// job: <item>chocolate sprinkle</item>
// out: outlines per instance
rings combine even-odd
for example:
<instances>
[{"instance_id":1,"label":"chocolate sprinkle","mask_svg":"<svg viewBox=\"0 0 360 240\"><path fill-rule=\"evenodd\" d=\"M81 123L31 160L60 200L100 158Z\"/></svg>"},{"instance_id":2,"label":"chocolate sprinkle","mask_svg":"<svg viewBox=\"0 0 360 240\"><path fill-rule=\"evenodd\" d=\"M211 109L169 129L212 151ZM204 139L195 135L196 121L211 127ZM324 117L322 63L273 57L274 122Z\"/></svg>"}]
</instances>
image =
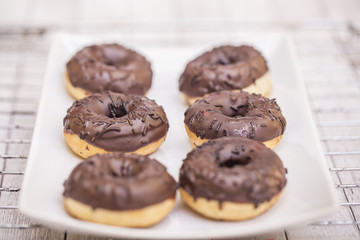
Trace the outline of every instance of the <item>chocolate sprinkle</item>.
<instances>
[{"instance_id":1,"label":"chocolate sprinkle","mask_svg":"<svg viewBox=\"0 0 360 240\"><path fill-rule=\"evenodd\" d=\"M223 123L219 123L217 127L216 128L215 132L217 133L221 127Z\"/></svg>"},{"instance_id":2,"label":"chocolate sprinkle","mask_svg":"<svg viewBox=\"0 0 360 240\"><path fill-rule=\"evenodd\" d=\"M193 112L189 119L189 122L191 126L193 122L194 121L194 117L196 113L197 112Z\"/></svg>"},{"instance_id":3,"label":"chocolate sprinkle","mask_svg":"<svg viewBox=\"0 0 360 240\"><path fill-rule=\"evenodd\" d=\"M209 127L209 129L212 129L213 127L217 121L216 119L213 121L212 121Z\"/></svg>"}]
</instances>

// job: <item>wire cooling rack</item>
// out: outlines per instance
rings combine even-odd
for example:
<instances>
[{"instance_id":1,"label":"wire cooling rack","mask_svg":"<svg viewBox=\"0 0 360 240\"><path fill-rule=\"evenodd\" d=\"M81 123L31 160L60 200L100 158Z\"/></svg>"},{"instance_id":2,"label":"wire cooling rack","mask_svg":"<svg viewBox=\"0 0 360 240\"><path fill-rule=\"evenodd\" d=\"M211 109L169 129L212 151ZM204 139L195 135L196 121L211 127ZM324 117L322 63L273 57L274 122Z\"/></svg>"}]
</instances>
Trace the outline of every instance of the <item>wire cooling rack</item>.
<instances>
[{"instance_id":1,"label":"wire cooling rack","mask_svg":"<svg viewBox=\"0 0 360 240\"><path fill-rule=\"evenodd\" d=\"M320 220L300 229L284 230L284 232L264 235L267 239L297 239L309 236L325 236L327 240L337 236L359 237L360 214L360 160L360 42L359 31L353 28L345 28L335 29L327 28L317 31L305 27L294 30L290 29L299 57L300 67L305 81L309 99L316 123L325 156L340 199L340 210L330 218ZM51 31L44 29L0 29L0 213L0 236L17 236L21 238L45 236L58 239L77 238L70 233L54 231L32 221L18 212L17 202L25 167L33 130L46 60Z\"/></svg>"}]
</instances>

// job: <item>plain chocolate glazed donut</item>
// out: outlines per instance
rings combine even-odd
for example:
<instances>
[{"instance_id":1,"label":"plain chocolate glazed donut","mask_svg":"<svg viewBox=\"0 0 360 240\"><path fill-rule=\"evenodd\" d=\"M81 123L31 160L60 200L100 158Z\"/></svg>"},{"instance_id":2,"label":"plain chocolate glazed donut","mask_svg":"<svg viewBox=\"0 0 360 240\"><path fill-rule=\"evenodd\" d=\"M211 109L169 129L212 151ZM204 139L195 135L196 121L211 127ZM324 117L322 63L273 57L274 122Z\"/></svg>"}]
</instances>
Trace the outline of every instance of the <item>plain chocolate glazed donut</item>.
<instances>
[{"instance_id":1,"label":"plain chocolate glazed donut","mask_svg":"<svg viewBox=\"0 0 360 240\"><path fill-rule=\"evenodd\" d=\"M161 139L165 138L169 125L166 115L162 107L158 105L153 101L144 96L109 92L98 93L86 98L75 101L68 110L63 122L64 128L64 134L76 135L87 143L110 152L116 152L120 151L129 152L133 152Z\"/></svg>"},{"instance_id":2,"label":"plain chocolate glazed donut","mask_svg":"<svg viewBox=\"0 0 360 240\"><path fill-rule=\"evenodd\" d=\"M193 205L201 198L207 201L215 200L218 204L218 210L221 211L222 205L227 202L243 204L249 204L253 207L254 211L263 203L270 202L275 196L279 195L286 184L286 180L285 175L286 171L281 161L275 152L258 142L252 140L239 137L225 137L213 140L205 143L188 154L180 170L179 182L181 190L193 198ZM243 219L240 215L238 219Z\"/></svg>"},{"instance_id":3,"label":"plain chocolate glazed donut","mask_svg":"<svg viewBox=\"0 0 360 240\"><path fill-rule=\"evenodd\" d=\"M217 47L201 55L188 63L179 80L179 90L184 93L187 98L198 98L210 93L223 90L240 90L250 86L258 79L268 72L268 69L266 61L259 51L250 46L242 45L244 46L225 46ZM265 95L264 92L254 92Z\"/></svg>"},{"instance_id":4,"label":"plain chocolate glazed donut","mask_svg":"<svg viewBox=\"0 0 360 240\"><path fill-rule=\"evenodd\" d=\"M152 72L150 64L141 54L117 44L104 44L102 45L93 45L85 47L75 54L68 62L66 66L68 79L73 87L81 89L85 91L87 96L96 93L108 90L121 93L129 93L141 95L145 95L148 90L151 86L152 76Z\"/></svg>"},{"instance_id":5,"label":"plain chocolate glazed donut","mask_svg":"<svg viewBox=\"0 0 360 240\"><path fill-rule=\"evenodd\" d=\"M244 92L220 91L222 92L216 92L198 100L185 111L185 117L184 122L189 135L194 135L199 141L218 138L224 136L239 136L262 142L267 142L282 136L286 127L286 121L281 112L281 110L274 99L269 99L255 94L251 94Z\"/></svg>"},{"instance_id":6,"label":"plain chocolate glazed donut","mask_svg":"<svg viewBox=\"0 0 360 240\"><path fill-rule=\"evenodd\" d=\"M143 208L150 205L161 202L170 198L174 200L177 186L176 181L166 172L166 168L159 162L148 157L135 154L115 153L108 154L96 155L82 162L76 166L64 184L65 189L63 195L87 204L94 208L103 208L113 210L126 210Z\"/></svg>"},{"instance_id":7,"label":"plain chocolate glazed donut","mask_svg":"<svg viewBox=\"0 0 360 240\"><path fill-rule=\"evenodd\" d=\"M65 200L65 206L70 214L82 219L99 222L117 225L132 226L141 226L145 218L150 218L146 222L154 224L153 219L159 220L156 212L149 216L147 211L152 211L151 207L159 204L164 208L168 208L166 214L158 213L166 216L174 205L177 186L176 182L172 176L168 174L165 167L157 161L148 157L135 154L115 153L110 154L95 155L82 162L74 168L69 177L65 182L63 195ZM139 217L131 220L141 225L128 225L130 218L135 216ZM124 222L110 222L116 219ZM85 214L82 210L85 210L91 213ZM152 210L157 210L157 207Z\"/></svg>"}]
</instances>

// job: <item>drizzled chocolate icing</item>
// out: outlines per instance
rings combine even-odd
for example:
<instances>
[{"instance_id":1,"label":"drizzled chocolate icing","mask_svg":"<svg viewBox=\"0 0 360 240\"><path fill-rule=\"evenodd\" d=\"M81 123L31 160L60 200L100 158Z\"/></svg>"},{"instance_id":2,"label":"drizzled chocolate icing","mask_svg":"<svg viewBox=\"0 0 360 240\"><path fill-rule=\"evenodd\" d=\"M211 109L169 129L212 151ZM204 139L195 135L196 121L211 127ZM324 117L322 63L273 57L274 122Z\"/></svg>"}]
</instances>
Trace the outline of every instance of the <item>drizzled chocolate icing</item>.
<instances>
[{"instance_id":1,"label":"drizzled chocolate icing","mask_svg":"<svg viewBox=\"0 0 360 240\"><path fill-rule=\"evenodd\" d=\"M189 153L184 161L180 171L179 184L186 192L195 198L205 198L211 200L217 200L221 203L227 201L241 203L254 203L256 206L263 202L268 201L282 190L286 184L285 170L281 161L275 152L258 142L240 137L224 137L217 139L208 141Z\"/></svg>"},{"instance_id":2,"label":"drizzled chocolate icing","mask_svg":"<svg viewBox=\"0 0 360 240\"><path fill-rule=\"evenodd\" d=\"M81 88L91 93L101 92L105 90L122 93L129 93L143 95L147 92L151 85L152 73L150 63L140 54L117 44L104 44L102 45L94 45L88 46L82 49L73 56L66 65L69 79L73 86Z\"/></svg>"},{"instance_id":3,"label":"drizzled chocolate icing","mask_svg":"<svg viewBox=\"0 0 360 240\"><path fill-rule=\"evenodd\" d=\"M68 110L63 123L65 132L72 134L76 134L82 139L90 144L112 152L115 151L126 151L124 152L134 151L159 139L165 136L169 126L167 118L162 107L158 105L154 101L142 96L108 92L100 94L95 94L89 97L74 102Z\"/></svg>"},{"instance_id":4,"label":"drizzled chocolate icing","mask_svg":"<svg viewBox=\"0 0 360 240\"><path fill-rule=\"evenodd\" d=\"M213 93L203 98L198 100L186 110L184 122L191 132L202 139L212 139L224 136L239 136L252 139L263 142L270 140L283 134L286 126L286 121L281 112L280 108L275 101L275 99L270 99L254 94L250 94L246 92L240 92L222 91Z\"/></svg>"},{"instance_id":5,"label":"drizzled chocolate icing","mask_svg":"<svg viewBox=\"0 0 360 240\"><path fill-rule=\"evenodd\" d=\"M210 51L206 52L188 63L179 80L179 89L189 97L200 97L212 92L224 90L231 90L242 89L254 83L256 79L262 77L268 70L266 61L259 51L250 46L243 45L238 47L234 46L223 46L215 48Z\"/></svg>"},{"instance_id":6,"label":"drizzled chocolate icing","mask_svg":"<svg viewBox=\"0 0 360 240\"><path fill-rule=\"evenodd\" d=\"M167 199L171 199L175 198L177 183L167 172L165 167L157 161L148 157L133 154L117 153L96 155L87 159L76 166L64 184L64 197L70 198L91 206L94 208L101 208L113 210L127 210L143 208L153 204L159 203Z\"/></svg>"}]
</instances>

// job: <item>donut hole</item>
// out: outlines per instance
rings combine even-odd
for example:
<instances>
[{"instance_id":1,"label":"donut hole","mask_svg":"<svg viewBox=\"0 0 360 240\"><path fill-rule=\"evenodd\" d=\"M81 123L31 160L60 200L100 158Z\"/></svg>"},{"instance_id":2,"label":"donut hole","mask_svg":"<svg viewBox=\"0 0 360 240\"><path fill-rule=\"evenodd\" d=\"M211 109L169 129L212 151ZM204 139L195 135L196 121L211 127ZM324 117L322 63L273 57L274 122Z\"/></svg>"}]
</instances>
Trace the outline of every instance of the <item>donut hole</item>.
<instances>
[{"instance_id":1,"label":"donut hole","mask_svg":"<svg viewBox=\"0 0 360 240\"><path fill-rule=\"evenodd\" d=\"M108 66L115 67L119 67L120 65L124 65L128 63L123 59L115 59L107 58L105 59L104 60L104 64L106 64Z\"/></svg>"},{"instance_id":2,"label":"donut hole","mask_svg":"<svg viewBox=\"0 0 360 240\"><path fill-rule=\"evenodd\" d=\"M251 56L245 52L237 52L235 53L224 53L224 55L219 55L217 60L216 58L216 60L215 64L222 65L228 65L235 64L239 62L245 61Z\"/></svg>"},{"instance_id":3,"label":"donut hole","mask_svg":"<svg viewBox=\"0 0 360 240\"><path fill-rule=\"evenodd\" d=\"M111 66L117 67L125 63L127 58L126 50L124 48L114 44L108 44L110 45L106 45L106 47L102 49L102 57L103 61L106 65Z\"/></svg>"},{"instance_id":4,"label":"donut hole","mask_svg":"<svg viewBox=\"0 0 360 240\"><path fill-rule=\"evenodd\" d=\"M233 64L239 61L239 60L231 56L226 57L220 58L216 60L215 64L220 65L228 65Z\"/></svg>"},{"instance_id":5,"label":"donut hole","mask_svg":"<svg viewBox=\"0 0 360 240\"><path fill-rule=\"evenodd\" d=\"M249 163L251 159L252 158L248 156L244 157L246 156L242 157L231 158L226 160L219 163L218 166L222 168L232 168L238 166L243 166Z\"/></svg>"},{"instance_id":6,"label":"donut hole","mask_svg":"<svg viewBox=\"0 0 360 240\"><path fill-rule=\"evenodd\" d=\"M228 107L222 107L222 110L221 110L223 114L229 117L245 117L249 110L249 105L246 104L246 105L231 106L231 105Z\"/></svg>"},{"instance_id":7,"label":"donut hole","mask_svg":"<svg viewBox=\"0 0 360 240\"><path fill-rule=\"evenodd\" d=\"M107 61L106 59L104 63L109 66L115 66L116 68L117 64L117 63L107 59Z\"/></svg>"},{"instance_id":8,"label":"donut hole","mask_svg":"<svg viewBox=\"0 0 360 240\"><path fill-rule=\"evenodd\" d=\"M127 110L122 106L124 105L118 105L111 103L109 104L108 105L108 110L109 110L106 116L110 118L120 118L125 116L128 114Z\"/></svg>"},{"instance_id":9,"label":"donut hole","mask_svg":"<svg viewBox=\"0 0 360 240\"><path fill-rule=\"evenodd\" d=\"M138 164L132 164L131 162L125 163L127 162L121 162L117 160L119 159L111 159L108 164L111 175L116 178L130 178L136 176L142 169L140 165Z\"/></svg>"}]
</instances>

